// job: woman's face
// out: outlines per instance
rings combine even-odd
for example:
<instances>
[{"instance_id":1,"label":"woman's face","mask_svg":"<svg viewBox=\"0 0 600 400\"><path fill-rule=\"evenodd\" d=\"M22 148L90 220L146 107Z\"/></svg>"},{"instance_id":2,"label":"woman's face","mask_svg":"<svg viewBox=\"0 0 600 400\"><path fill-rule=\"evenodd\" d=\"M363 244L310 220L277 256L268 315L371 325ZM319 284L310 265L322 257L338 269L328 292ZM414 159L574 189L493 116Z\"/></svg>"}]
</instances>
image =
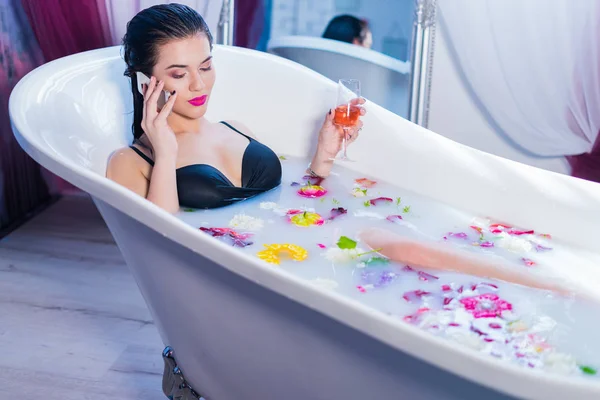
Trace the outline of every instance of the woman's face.
<instances>
[{"instance_id":1,"label":"woman's face","mask_svg":"<svg viewBox=\"0 0 600 400\"><path fill-rule=\"evenodd\" d=\"M372 34L370 30L367 30L366 35L365 33L365 38L362 43L362 46L369 49L372 47L373 40L372 39Z\"/></svg>"},{"instance_id":2,"label":"woman's face","mask_svg":"<svg viewBox=\"0 0 600 400\"><path fill-rule=\"evenodd\" d=\"M216 74L213 65L210 44L205 34L199 34L185 39L171 41L159 47L158 61L153 70L153 76L164 81L164 90L171 92L176 91L178 95L175 103L172 112L187 118L194 119L202 117L206 112L209 99L216 78Z\"/></svg>"},{"instance_id":3,"label":"woman's face","mask_svg":"<svg viewBox=\"0 0 600 400\"><path fill-rule=\"evenodd\" d=\"M372 46L372 34L370 30L367 30L364 38L361 43L360 38L355 38L352 43L355 45L361 46L370 49Z\"/></svg>"}]
</instances>

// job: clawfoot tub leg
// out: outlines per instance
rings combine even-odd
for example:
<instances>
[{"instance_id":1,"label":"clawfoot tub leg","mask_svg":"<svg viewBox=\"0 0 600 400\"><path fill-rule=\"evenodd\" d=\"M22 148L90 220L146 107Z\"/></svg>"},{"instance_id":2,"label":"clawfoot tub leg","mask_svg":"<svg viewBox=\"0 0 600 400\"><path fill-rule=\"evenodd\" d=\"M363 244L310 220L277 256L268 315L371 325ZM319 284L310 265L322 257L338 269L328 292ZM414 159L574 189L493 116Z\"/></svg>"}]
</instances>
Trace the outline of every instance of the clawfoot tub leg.
<instances>
[{"instance_id":1,"label":"clawfoot tub leg","mask_svg":"<svg viewBox=\"0 0 600 400\"><path fill-rule=\"evenodd\" d=\"M181 370L178 366L174 357L174 350L168 346L163 351L162 355L165 367L164 368L162 385L163 393L171 400L198 400L202 397L186 382Z\"/></svg>"}]
</instances>

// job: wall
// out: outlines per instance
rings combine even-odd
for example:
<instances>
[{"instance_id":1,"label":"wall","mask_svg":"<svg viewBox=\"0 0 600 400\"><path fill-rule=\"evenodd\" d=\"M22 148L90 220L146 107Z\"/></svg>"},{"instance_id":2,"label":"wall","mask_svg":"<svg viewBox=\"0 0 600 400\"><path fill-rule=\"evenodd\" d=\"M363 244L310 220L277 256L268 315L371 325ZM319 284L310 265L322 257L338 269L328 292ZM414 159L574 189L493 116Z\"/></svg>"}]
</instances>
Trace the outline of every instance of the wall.
<instances>
[{"instance_id":1,"label":"wall","mask_svg":"<svg viewBox=\"0 0 600 400\"><path fill-rule=\"evenodd\" d=\"M564 158L543 158L526 153L515 146L495 127L493 122L482 113L471 96L460 75L447 45L447 39L439 25L436 31L436 39L433 66L432 88L430 100L429 129L468 146L513 160L552 171L569 174L571 169Z\"/></svg>"},{"instance_id":2,"label":"wall","mask_svg":"<svg viewBox=\"0 0 600 400\"><path fill-rule=\"evenodd\" d=\"M321 36L327 24L334 16L347 13L368 20L373 36L373 50L378 51L406 62L410 49L410 42L413 24L414 0L272 0L271 37L291 35L314 36Z\"/></svg>"}]
</instances>

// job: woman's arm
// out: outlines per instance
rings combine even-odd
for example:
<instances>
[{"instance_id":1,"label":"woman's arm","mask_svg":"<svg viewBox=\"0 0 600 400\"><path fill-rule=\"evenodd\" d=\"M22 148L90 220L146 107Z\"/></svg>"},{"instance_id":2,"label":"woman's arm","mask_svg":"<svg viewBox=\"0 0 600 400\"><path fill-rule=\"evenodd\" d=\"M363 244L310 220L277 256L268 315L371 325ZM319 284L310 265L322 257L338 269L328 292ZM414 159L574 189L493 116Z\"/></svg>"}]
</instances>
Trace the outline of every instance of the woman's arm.
<instances>
[{"instance_id":1,"label":"woman's arm","mask_svg":"<svg viewBox=\"0 0 600 400\"><path fill-rule=\"evenodd\" d=\"M129 189L160 207L171 213L177 212L179 208L175 171L175 156L170 160L168 156L157 158L151 173L150 180L141 172L138 157L131 149L125 148L114 153L109 160L106 175L110 179L123 186Z\"/></svg>"},{"instance_id":2,"label":"woman's arm","mask_svg":"<svg viewBox=\"0 0 600 400\"><path fill-rule=\"evenodd\" d=\"M330 109L325 118L324 122L320 131L316 151L306 172L310 175L316 175L323 178L328 177L333 166L333 159L340 150L342 143L344 133L342 128L334 124L335 109ZM349 132L347 144L355 142L364 123L359 119L357 125L351 128ZM364 98L356 98L352 103L360 107L360 115L363 116L367 113L362 105L366 102Z\"/></svg>"},{"instance_id":3,"label":"woman's arm","mask_svg":"<svg viewBox=\"0 0 600 400\"><path fill-rule=\"evenodd\" d=\"M570 293L566 288L557 283L545 281L539 276L533 276L524 271L520 271L507 263L496 261L485 256L472 253L441 243L429 243L405 237L384 229L372 228L361 232L360 237L371 249L380 249L378 252L392 260L413 266L417 266L439 270L453 271L481 277L490 278L540 289L551 290L565 294Z\"/></svg>"}]
</instances>

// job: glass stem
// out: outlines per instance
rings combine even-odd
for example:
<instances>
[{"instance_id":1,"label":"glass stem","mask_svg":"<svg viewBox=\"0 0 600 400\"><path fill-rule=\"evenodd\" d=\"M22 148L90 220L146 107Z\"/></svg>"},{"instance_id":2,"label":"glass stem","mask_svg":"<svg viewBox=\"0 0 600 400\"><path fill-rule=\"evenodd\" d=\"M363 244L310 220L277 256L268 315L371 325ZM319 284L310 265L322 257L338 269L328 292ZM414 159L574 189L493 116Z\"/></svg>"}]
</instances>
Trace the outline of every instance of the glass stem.
<instances>
[{"instance_id":1,"label":"glass stem","mask_svg":"<svg viewBox=\"0 0 600 400\"><path fill-rule=\"evenodd\" d=\"M343 128L343 132L344 132L342 143L343 157L345 160L347 157L347 152L346 154L347 144L348 130L347 128Z\"/></svg>"}]
</instances>

